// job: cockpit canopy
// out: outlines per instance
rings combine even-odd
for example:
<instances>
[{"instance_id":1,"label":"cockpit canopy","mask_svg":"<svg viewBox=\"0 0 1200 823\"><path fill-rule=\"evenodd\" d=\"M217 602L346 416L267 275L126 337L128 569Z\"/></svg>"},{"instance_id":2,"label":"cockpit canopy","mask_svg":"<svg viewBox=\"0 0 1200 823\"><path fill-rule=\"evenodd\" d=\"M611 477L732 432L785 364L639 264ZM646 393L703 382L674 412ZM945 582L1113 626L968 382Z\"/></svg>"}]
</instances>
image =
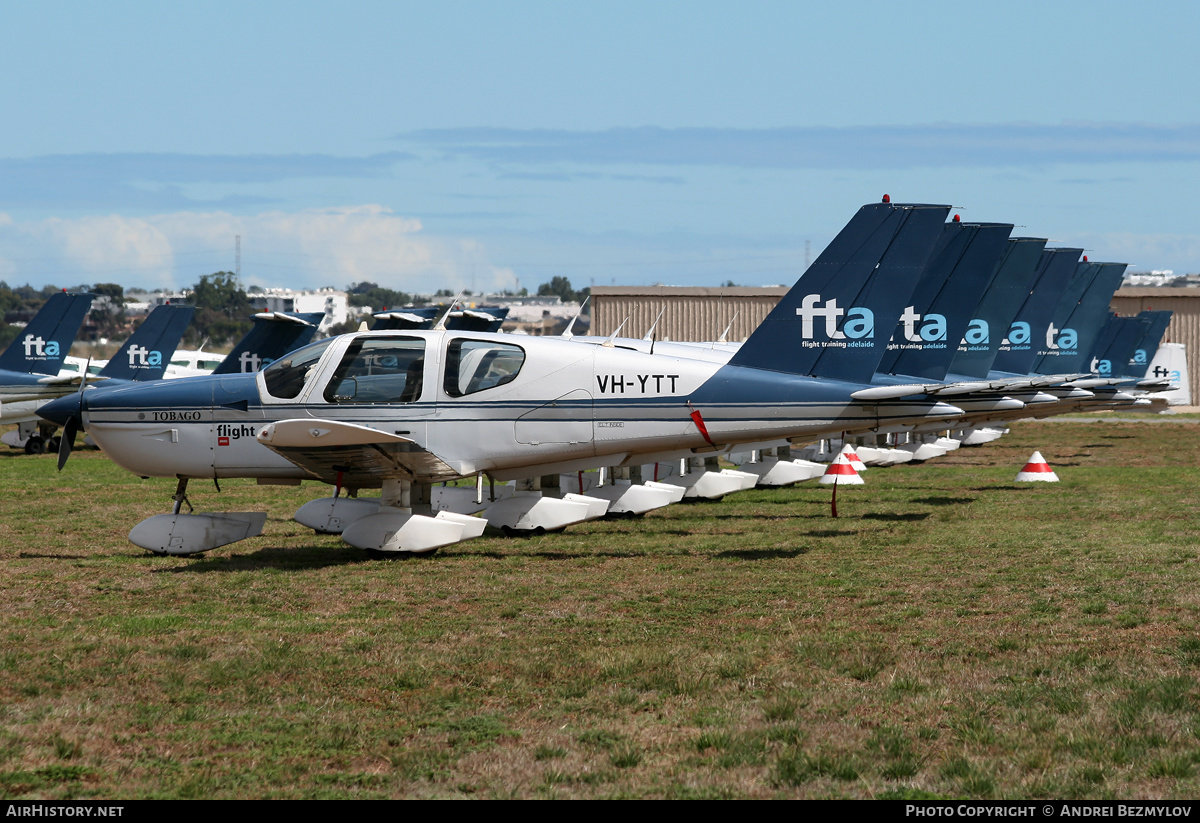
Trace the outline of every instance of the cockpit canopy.
<instances>
[{"instance_id":1,"label":"cockpit canopy","mask_svg":"<svg viewBox=\"0 0 1200 823\"><path fill-rule=\"evenodd\" d=\"M353 338L345 349L320 394L325 401L334 404L403 404L420 400L425 385L436 385L435 376L427 373L435 366L427 355L427 345L437 345L437 338L362 335ZM525 361L525 351L519 346L499 341L446 336L441 361L444 365L441 387L446 397L457 398L505 385L517 377ZM267 392L271 397L281 400L297 399L335 339L331 338L302 348L268 366L262 373Z\"/></svg>"}]
</instances>

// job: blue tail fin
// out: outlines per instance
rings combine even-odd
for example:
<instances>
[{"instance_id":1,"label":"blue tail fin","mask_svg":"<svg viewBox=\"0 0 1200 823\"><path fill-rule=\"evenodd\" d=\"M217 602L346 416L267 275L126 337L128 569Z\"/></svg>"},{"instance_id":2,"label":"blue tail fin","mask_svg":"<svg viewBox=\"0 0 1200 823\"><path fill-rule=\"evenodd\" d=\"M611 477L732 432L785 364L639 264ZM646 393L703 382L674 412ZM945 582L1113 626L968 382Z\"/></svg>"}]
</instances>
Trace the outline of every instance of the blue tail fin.
<instances>
[{"instance_id":1,"label":"blue tail fin","mask_svg":"<svg viewBox=\"0 0 1200 823\"><path fill-rule=\"evenodd\" d=\"M153 310L101 371L99 375L115 380L143 382L162 378L183 334L195 311L194 307L178 305L160 305Z\"/></svg>"},{"instance_id":2,"label":"blue tail fin","mask_svg":"<svg viewBox=\"0 0 1200 823\"><path fill-rule=\"evenodd\" d=\"M1039 264L1046 243L1045 239L1020 237L1010 239L987 288L974 310L948 371L952 374L968 378L981 379L986 378L1008 329L1029 294L1039 270Z\"/></svg>"},{"instance_id":3,"label":"blue tail fin","mask_svg":"<svg viewBox=\"0 0 1200 823\"><path fill-rule=\"evenodd\" d=\"M972 318L972 313L997 270L998 263L1007 246L1012 224L985 224L952 222L945 224L942 236L904 314L878 369L881 373L921 377L935 381L943 379Z\"/></svg>"},{"instance_id":4,"label":"blue tail fin","mask_svg":"<svg viewBox=\"0 0 1200 823\"><path fill-rule=\"evenodd\" d=\"M416 308L412 307L386 310L374 314L373 331L397 330L414 330L431 328L436 319L442 311L438 306Z\"/></svg>"},{"instance_id":5,"label":"blue tail fin","mask_svg":"<svg viewBox=\"0 0 1200 823\"><path fill-rule=\"evenodd\" d=\"M214 370L213 374L253 373L293 350L308 343L315 334L323 314L319 312L299 313L265 312L254 316L254 326Z\"/></svg>"},{"instance_id":6,"label":"blue tail fin","mask_svg":"<svg viewBox=\"0 0 1200 823\"><path fill-rule=\"evenodd\" d=\"M868 383L886 348L887 342L940 234L949 206L885 203L864 205L814 262L729 361L730 365L863 383Z\"/></svg>"},{"instance_id":7,"label":"blue tail fin","mask_svg":"<svg viewBox=\"0 0 1200 823\"><path fill-rule=\"evenodd\" d=\"M1146 373L1164 336L1171 319L1173 312L1169 311L1143 311L1137 316L1146 320L1148 324L1146 331L1142 339L1136 344L1132 355L1125 368L1120 372L1120 376L1142 379L1146 377Z\"/></svg>"},{"instance_id":8,"label":"blue tail fin","mask_svg":"<svg viewBox=\"0 0 1200 823\"><path fill-rule=\"evenodd\" d=\"M1097 338L1094 349L1094 353L1088 364L1088 370L1097 374L1101 377L1118 377L1122 376L1137 344L1143 339L1150 324L1149 319L1141 317L1118 317L1111 313L1107 322Z\"/></svg>"},{"instance_id":9,"label":"blue tail fin","mask_svg":"<svg viewBox=\"0 0 1200 823\"><path fill-rule=\"evenodd\" d=\"M1111 299L1123 276L1127 264L1119 263L1084 263L1078 265L1076 276L1055 311L1031 371L1037 374L1058 374L1090 371L1090 361L1097 339L1103 328Z\"/></svg>"},{"instance_id":10,"label":"blue tail fin","mask_svg":"<svg viewBox=\"0 0 1200 823\"><path fill-rule=\"evenodd\" d=\"M94 298L92 294L70 294L60 292L52 295L28 324L0 356L0 369L13 372L57 375L85 317Z\"/></svg>"},{"instance_id":11,"label":"blue tail fin","mask_svg":"<svg viewBox=\"0 0 1200 823\"><path fill-rule=\"evenodd\" d=\"M1013 374L1029 374L1037 355L1053 314L1077 269L1082 250L1077 248L1054 248L1043 251L1032 288L1012 321L993 363L993 370Z\"/></svg>"},{"instance_id":12,"label":"blue tail fin","mask_svg":"<svg viewBox=\"0 0 1200 823\"><path fill-rule=\"evenodd\" d=\"M483 307L475 309L458 309L451 312L446 323L447 329L480 332L498 332L509 312L509 308L489 307Z\"/></svg>"}]
</instances>

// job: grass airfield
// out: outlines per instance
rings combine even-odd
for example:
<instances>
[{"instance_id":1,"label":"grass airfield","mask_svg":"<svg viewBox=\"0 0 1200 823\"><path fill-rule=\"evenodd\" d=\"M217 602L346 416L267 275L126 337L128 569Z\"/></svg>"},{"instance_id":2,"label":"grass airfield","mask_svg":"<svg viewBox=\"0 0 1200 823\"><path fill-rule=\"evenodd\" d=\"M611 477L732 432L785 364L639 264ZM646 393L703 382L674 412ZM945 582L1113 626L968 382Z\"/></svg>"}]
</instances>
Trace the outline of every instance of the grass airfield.
<instances>
[{"instance_id":1,"label":"grass airfield","mask_svg":"<svg viewBox=\"0 0 1200 823\"><path fill-rule=\"evenodd\" d=\"M329 487L258 487L249 482L191 483L195 510L269 510L263 536L192 559L151 557L125 540L137 520L169 510L174 481L133 478L92 450L78 449L61 475L52 457L0 451L0 673L0 793L6 798L785 798L789 797L1192 798L1200 795L1200 431L1193 420L1156 418L1154 426L1135 422L1021 422L1003 439L920 465L869 470L865 486L838 490L839 519L831 519L827 486L744 492L720 502L673 506L637 520L592 523L532 539L483 538L404 562L373 561L333 537L315 536L290 520L291 512ZM1017 486L1012 479L1034 449L1042 452L1063 482Z\"/></svg>"}]
</instances>

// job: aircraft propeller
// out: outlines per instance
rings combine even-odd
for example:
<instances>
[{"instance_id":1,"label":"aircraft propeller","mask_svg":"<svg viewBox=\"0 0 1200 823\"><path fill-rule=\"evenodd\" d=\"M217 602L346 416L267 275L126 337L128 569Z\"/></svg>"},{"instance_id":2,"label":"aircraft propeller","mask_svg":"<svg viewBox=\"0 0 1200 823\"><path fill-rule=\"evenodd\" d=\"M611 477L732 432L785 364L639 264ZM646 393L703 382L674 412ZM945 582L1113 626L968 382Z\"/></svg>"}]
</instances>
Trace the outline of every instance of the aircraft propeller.
<instances>
[{"instance_id":1,"label":"aircraft propeller","mask_svg":"<svg viewBox=\"0 0 1200 823\"><path fill-rule=\"evenodd\" d=\"M82 408L83 392L86 387L90 366L90 356L83 371L79 392L77 393L79 402L76 410L68 419L64 425L59 447L57 461L57 468L60 473L68 461L73 445L75 437L81 427L82 417Z\"/></svg>"}]
</instances>

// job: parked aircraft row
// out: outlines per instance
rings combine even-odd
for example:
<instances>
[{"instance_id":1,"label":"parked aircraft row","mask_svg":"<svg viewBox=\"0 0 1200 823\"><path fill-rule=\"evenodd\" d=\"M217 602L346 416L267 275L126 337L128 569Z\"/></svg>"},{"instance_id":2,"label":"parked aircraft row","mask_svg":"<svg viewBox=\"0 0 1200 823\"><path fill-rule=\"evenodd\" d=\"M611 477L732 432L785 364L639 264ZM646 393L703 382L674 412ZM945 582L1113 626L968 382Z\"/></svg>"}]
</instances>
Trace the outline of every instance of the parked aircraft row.
<instances>
[{"instance_id":1,"label":"parked aircraft row","mask_svg":"<svg viewBox=\"0 0 1200 823\"><path fill-rule=\"evenodd\" d=\"M19 428L2 436L5 443L32 453L58 449L58 440L50 433L54 428L37 417L37 409L50 400L72 392L89 383L97 382L109 386L160 380L166 376L171 358L195 310L191 306L167 305L156 307L111 359L94 371L85 361L82 367L66 368L67 353L95 296L86 293L70 294L64 292L53 295L13 343L0 356L0 423L17 423ZM212 373L254 372L277 357L312 340L320 314L263 313L255 316L252 328Z\"/></svg>"},{"instance_id":2,"label":"parked aircraft row","mask_svg":"<svg viewBox=\"0 0 1200 823\"><path fill-rule=\"evenodd\" d=\"M301 347L256 373L82 390L43 406L41 415L68 428L84 427L111 459L140 476L178 477L174 511L145 520L129 534L134 543L157 553L192 554L256 535L265 513L183 513L190 478L250 477L275 484L317 479L335 487L333 496L304 505L296 520L370 551L424 553L478 535L487 524L512 530L553 529L607 514L639 513L693 494L726 493L734 488L711 480L732 473L703 471L719 457L756 456L738 484L791 482L785 449L825 438L929 433L993 425L1018 417L1152 402L1143 393L1168 387L1169 381L1146 377L1144 351L1160 338L1167 322L1162 313L1111 319L1106 311L1125 264L1080 261L1081 249L1047 249L1044 238L1011 237L1012 224L947 222L950 206L890 203L864 205L742 345L669 343L614 337L533 338L446 328L361 331ZM381 487L380 499L341 496ZM434 485L474 477L475 488Z\"/></svg>"},{"instance_id":3,"label":"parked aircraft row","mask_svg":"<svg viewBox=\"0 0 1200 823\"><path fill-rule=\"evenodd\" d=\"M67 354L95 297L91 293L59 293L52 295L19 337L0 356L0 423L17 423L19 429L6 433L0 441L31 453L58 450L58 442L47 423L40 423L35 410L49 400L70 393L85 381L107 385L218 374L255 372L278 357L312 340L321 317L320 313L265 312L255 315L253 327L228 355L197 351L178 351L177 346L194 312L193 306L165 305L156 307L110 361L92 361ZM507 309L452 310L447 319L448 327L497 332L507 313ZM444 310L432 307L376 314L376 328L429 328Z\"/></svg>"}]
</instances>

